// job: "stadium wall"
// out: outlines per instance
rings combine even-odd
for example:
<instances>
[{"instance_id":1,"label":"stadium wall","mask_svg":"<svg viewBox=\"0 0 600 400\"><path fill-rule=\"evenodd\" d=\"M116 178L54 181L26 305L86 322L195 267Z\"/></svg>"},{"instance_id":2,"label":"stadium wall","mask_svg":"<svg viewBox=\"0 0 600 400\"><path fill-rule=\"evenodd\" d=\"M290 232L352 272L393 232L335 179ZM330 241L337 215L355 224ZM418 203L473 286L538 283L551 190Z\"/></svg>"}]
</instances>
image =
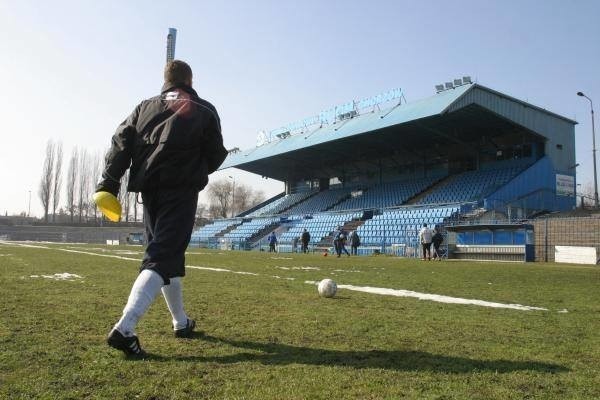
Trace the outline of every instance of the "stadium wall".
<instances>
[{"instance_id":1,"label":"stadium wall","mask_svg":"<svg viewBox=\"0 0 600 400\"><path fill-rule=\"evenodd\" d=\"M567 211L573 209L576 205L576 200L575 193L571 196L556 195L556 172L550 157L545 156L530 167L514 178L506 185L485 198L484 206L489 209L498 209L508 204L512 204L521 208L531 210Z\"/></svg>"},{"instance_id":2,"label":"stadium wall","mask_svg":"<svg viewBox=\"0 0 600 400\"><path fill-rule=\"evenodd\" d=\"M54 226L4 226L0 228L0 240L19 241L53 242L66 243L87 243L106 244L106 240L119 240L121 244L126 244L129 233L143 234L143 228L127 227L76 227Z\"/></svg>"}]
</instances>

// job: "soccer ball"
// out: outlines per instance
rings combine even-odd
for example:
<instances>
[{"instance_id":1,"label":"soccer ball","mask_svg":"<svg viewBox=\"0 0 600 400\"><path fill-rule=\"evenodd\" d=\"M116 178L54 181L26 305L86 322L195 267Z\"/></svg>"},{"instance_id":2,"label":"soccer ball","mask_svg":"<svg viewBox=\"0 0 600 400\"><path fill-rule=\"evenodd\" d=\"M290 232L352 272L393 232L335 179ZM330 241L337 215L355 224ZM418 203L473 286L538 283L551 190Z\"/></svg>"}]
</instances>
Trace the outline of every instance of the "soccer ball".
<instances>
[{"instance_id":1,"label":"soccer ball","mask_svg":"<svg viewBox=\"0 0 600 400\"><path fill-rule=\"evenodd\" d=\"M327 251L326 253L325 251L323 254L324 257L327 257L328 255Z\"/></svg>"},{"instance_id":2,"label":"soccer ball","mask_svg":"<svg viewBox=\"0 0 600 400\"><path fill-rule=\"evenodd\" d=\"M329 298L334 297L337 291L337 285L333 280L329 279L324 279L318 283L318 292L321 297L324 297Z\"/></svg>"}]
</instances>

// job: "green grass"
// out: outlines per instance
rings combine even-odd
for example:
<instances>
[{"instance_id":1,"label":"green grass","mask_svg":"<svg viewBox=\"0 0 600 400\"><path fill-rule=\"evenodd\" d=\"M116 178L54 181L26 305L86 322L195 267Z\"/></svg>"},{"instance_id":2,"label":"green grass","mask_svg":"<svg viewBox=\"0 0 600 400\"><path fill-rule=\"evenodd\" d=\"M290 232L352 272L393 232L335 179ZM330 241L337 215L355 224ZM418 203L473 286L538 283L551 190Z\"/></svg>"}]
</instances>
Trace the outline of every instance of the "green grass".
<instances>
[{"instance_id":1,"label":"green grass","mask_svg":"<svg viewBox=\"0 0 600 400\"><path fill-rule=\"evenodd\" d=\"M453 262L425 262L384 256L339 258L316 255L227 252L189 249L186 265L255 273L259 276L189 269L183 283L186 309L205 333L187 341L173 338L169 314L162 298L158 298L137 328L143 346L152 356L146 360L131 360L105 345L105 336L120 316L140 262L62 251L68 249L140 259L139 247L111 247L92 245L42 245L50 248L32 248L0 243L0 399L348 399L600 399L600 269L595 267L549 264ZM304 282L331 277L340 284L391 288L490 301L544 307L549 311L522 311L422 301L412 298L385 296L340 289L335 299L318 298L315 286ZM82 280L62 281L30 277L66 272L83 276Z\"/></svg>"}]
</instances>

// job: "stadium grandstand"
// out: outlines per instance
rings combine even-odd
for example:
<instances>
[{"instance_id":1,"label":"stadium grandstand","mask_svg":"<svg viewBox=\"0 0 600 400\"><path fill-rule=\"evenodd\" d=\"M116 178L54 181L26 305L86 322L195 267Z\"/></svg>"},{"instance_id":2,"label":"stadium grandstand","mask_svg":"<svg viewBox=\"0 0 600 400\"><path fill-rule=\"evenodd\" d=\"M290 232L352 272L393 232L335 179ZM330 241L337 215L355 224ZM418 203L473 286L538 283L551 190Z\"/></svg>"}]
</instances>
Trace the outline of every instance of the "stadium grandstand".
<instances>
[{"instance_id":1,"label":"stadium grandstand","mask_svg":"<svg viewBox=\"0 0 600 400\"><path fill-rule=\"evenodd\" d=\"M264 248L267 234L276 232L280 251L292 251L304 228L311 233L311 246L320 250L331 248L334 230L356 231L361 237L360 255L382 252L404 255L414 254L418 241L417 232L424 223L445 231L450 226L473 223L475 216L493 212L495 216L504 216L503 223L523 220L549 212L572 210L575 206L575 121L463 78L441 88L431 97L407 103L399 89L366 99L337 106L312 118L271 131L260 133L255 148L230 153L221 168L236 168L285 182L285 192L233 218L217 220L193 232L191 245L221 246L225 248L254 249ZM484 244L523 245L526 238L523 234L500 235Z\"/></svg>"}]
</instances>

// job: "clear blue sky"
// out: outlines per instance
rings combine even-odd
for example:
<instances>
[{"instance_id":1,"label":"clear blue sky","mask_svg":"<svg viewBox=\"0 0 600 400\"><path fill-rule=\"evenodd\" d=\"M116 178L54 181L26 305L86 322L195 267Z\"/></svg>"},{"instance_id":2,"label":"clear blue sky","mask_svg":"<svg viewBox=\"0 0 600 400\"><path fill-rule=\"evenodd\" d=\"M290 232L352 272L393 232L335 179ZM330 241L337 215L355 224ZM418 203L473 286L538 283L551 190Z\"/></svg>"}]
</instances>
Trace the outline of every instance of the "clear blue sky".
<instances>
[{"instance_id":1,"label":"clear blue sky","mask_svg":"<svg viewBox=\"0 0 600 400\"><path fill-rule=\"evenodd\" d=\"M178 28L176 57L188 61L195 71L194 85L200 95L215 104L221 115L226 147L254 147L257 131L276 127L313 115L336 104L373 95L400 86L409 102L434 94L435 84L468 74L482 84L578 121L576 129L578 183L592 183L592 141L589 103L574 94L582 90L596 102L596 112L600 114L600 1L441 1L301 1L149 2L145 1L4 1L0 2L0 70L4 78L4 94L0 98L1 121L0 172L3 184L0 193L0 214L26 211L28 191L32 190L32 214L42 215L37 193L47 139L62 140L65 149L65 171L72 146L98 151L105 149L115 129L141 99L155 95L160 88L165 57L166 35L169 27ZM237 181L260 186L270 195L280 192L284 185L230 169L216 174L213 178L235 174Z\"/></svg>"}]
</instances>

